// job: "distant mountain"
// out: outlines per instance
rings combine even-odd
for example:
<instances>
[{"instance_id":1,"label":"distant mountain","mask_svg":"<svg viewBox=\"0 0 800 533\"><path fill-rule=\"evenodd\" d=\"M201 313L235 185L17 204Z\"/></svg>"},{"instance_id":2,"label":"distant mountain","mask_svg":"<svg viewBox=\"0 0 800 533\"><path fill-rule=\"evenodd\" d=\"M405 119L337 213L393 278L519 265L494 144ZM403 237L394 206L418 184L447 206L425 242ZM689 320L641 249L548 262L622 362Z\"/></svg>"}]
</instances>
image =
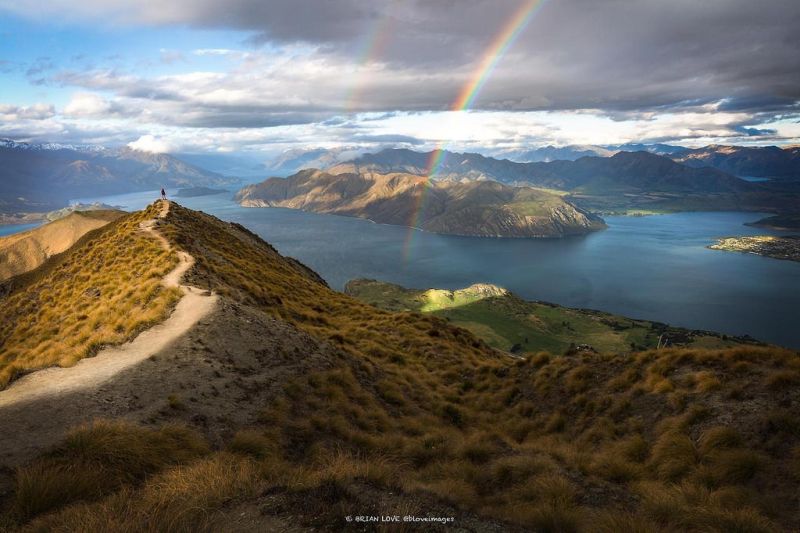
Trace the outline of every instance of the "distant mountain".
<instances>
[{"instance_id":1,"label":"distant mountain","mask_svg":"<svg viewBox=\"0 0 800 533\"><path fill-rule=\"evenodd\" d=\"M677 162L694 167L701 167L710 166L737 176L773 178L785 180L800 180L800 147L780 148L776 146L754 147L711 145L703 148L689 149L670 156Z\"/></svg>"},{"instance_id":2,"label":"distant mountain","mask_svg":"<svg viewBox=\"0 0 800 533\"><path fill-rule=\"evenodd\" d=\"M294 174L303 169L312 168L327 168L358 157L364 153L364 149L356 147L342 147L338 148L315 148L307 149L303 148L287 150L265 166L270 175L284 177Z\"/></svg>"},{"instance_id":3,"label":"distant mountain","mask_svg":"<svg viewBox=\"0 0 800 533\"><path fill-rule=\"evenodd\" d=\"M492 180L510 184L526 184L569 191L607 193L615 191L640 192L733 192L749 190L752 186L744 181L718 170L708 168L698 169L679 164L669 158L646 152L620 152L610 157L583 157L575 161L560 161L529 163L522 163L488 157L473 153L460 153L446 152L437 170L436 178L447 180ZM336 165L327 170L331 173L352 173L375 172L383 174L394 172L401 172L422 175L426 173L432 154L402 149L389 149L373 154L366 154L350 162Z\"/></svg>"},{"instance_id":4,"label":"distant mountain","mask_svg":"<svg viewBox=\"0 0 800 533\"><path fill-rule=\"evenodd\" d=\"M593 157L585 157L573 162L567 161L559 161L529 165L530 182L545 186L572 191L597 194L607 194L614 191L641 192L701 193L728 193L749 191L753 185L719 170L710 168L692 168L677 163L666 157L651 153L650 152L620 152L609 158Z\"/></svg>"},{"instance_id":5,"label":"distant mountain","mask_svg":"<svg viewBox=\"0 0 800 533\"><path fill-rule=\"evenodd\" d=\"M658 143L653 144L631 143L625 143L627 144L613 145L606 146L605 148L615 153L621 151L626 151L630 152L643 151L660 155L669 155L682 153L689 149L685 147Z\"/></svg>"},{"instance_id":6,"label":"distant mountain","mask_svg":"<svg viewBox=\"0 0 800 533\"><path fill-rule=\"evenodd\" d=\"M36 145L6 141L0 145L0 212L25 211L46 211L62 207L71 199L90 196L98 196L148 190L157 190L163 186L170 188L203 186L207 187L226 186L238 184L240 180L223 176L186 163L168 154L155 154L133 150L128 148L114 149L57 145Z\"/></svg>"},{"instance_id":7,"label":"distant mountain","mask_svg":"<svg viewBox=\"0 0 800 533\"><path fill-rule=\"evenodd\" d=\"M79 144L45 143L36 143L20 142L8 139L0 139L0 148L16 149L36 152L41 151L49 151L68 150L87 153L98 153L108 150L101 145Z\"/></svg>"},{"instance_id":8,"label":"distant mountain","mask_svg":"<svg viewBox=\"0 0 800 533\"><path fill-rule=\"evenodd\" d=\"M495 182L433 182L427 187L425 178L417 175L396 173L386 175L371 173L364 174L346 173L333 174L309 168L287 178L271 178L257 185L247 186L237 193L236 200L246 207L283 207L365 218L381 223L407 226L411 225L436 233L476 236L509 237L558 237L586 233L606 227L601 219L582 210L557 195L526 187L512 187ZM420 203L424 207L418 214Z\"/></svg>"},{"instance_id":9,"label":"distant mountain","mask_svg":"<svg viewBox=\"0 0 800 533\"><path fill-rule=\"evenodd\" d=\"M456 181L491 180L509 184L529 182L530 173L528 164L493 158L474 153L458 153L446 151L437 169L434 179ZM384 174L396 172L420 175L426 175L434 152L421 152L405 149L386 149L376 153L367 153L350 161L327 168L327 172L334 174L372 172Z\"/></svg>"},{"instance_id":10,"label":"distant mountain","mask_svg":"<svg viewBox=\"0 0 800 533\"><path fill-rule=\"evenodd\" d=\"M517 162L547 162L559 160L568 160L573 161L582 157L590 156L609 157L618 151L599 146L591 145L571 145L558 147L549 145L542 147L528 149L508 150L499 152L494 154L495 156L508 159Z\"/></svg>"},{"instance_id":11,"label":"distant mountain","mask_svg":"<svg viewBox=\"0 0 800 533\"><path fill-rule=\"evenodd\" d=\"M203 169L226 176L233 176L246 179L249 178L260 178L259 180L270 174L268 167L264 162L263 158L245 154L211 153L175 153L174 156L184 162Z\"/></svg>"},{"instance_id":12,"label":"distant mountain","mask_svg":"<svg viewBox=\"0 0 800 533\"><path fill-rule=\"evenodd\" d=\"M720 145L711 145L700 148L692 148L658 143L654 144L629 143L625 144L601 146L589 145L573 145L560 147L548 146L526 150L499 151L498 156L518 162L548 162L561 160L574 161L583 157L610 157L620 152L644 152L669 157L674 161L694 168L711 167L739 177L751 177L800 180L800 147L781 148L776 146L756 147Z\"/></svg>"}]
</instances>

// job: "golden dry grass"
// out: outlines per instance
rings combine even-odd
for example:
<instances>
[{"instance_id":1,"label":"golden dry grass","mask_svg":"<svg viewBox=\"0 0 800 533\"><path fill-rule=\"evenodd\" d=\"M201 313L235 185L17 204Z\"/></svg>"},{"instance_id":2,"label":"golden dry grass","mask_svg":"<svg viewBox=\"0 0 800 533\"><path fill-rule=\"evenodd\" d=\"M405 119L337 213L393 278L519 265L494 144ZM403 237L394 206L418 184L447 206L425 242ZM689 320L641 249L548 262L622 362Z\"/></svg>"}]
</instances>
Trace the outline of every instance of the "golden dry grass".
<instances>
[{"instance_id":1,"label":"golden dry grass","mask_svg":"<svg viewBox=\"0 0 800 533\"><path fill-rule=\"evenodd\" d=\"M179 290L163 288L160 281L177 263L176 256L164 250L158 242L138 229L139 223L156 215L156 209L152 207L111 223L67 253L55 267L41 276L31 276L28 282L0 300L4 317L0 325L0 388L21 374L49 366L71 366L81 359L92 355L103 346L122 343L148 327L165 319L180 296Z\"/></svg>"},{"instance_id":2,"label":"golden dry grass","mask_svg":"<svg viewBox=\"0 0 800 533\"><path fill-rule=\"evenodd\" d=\"M258 486L256 467L250 460L224 453L218 453L213 456L196 461L189 465L176 467L151 477L147 484L138 489L128 485L100 502L75 504L59 512L45 516L28 524L25 529L29 531L56 531L153 532L218 531L223 524L215 524L215 512L233 500L255 495Z\"/></svg>"},{"instance_id":3,"label":"golden dry grass","mask_svg":"<svg viewBox=\"0 0 800 533\"><path fill-rule=\"evenodd\" d=\"M768 531L800 527L797 513L800 476L800 420L794 408L800 401L800 391L785 385L800 368L800 355L789 350L750 346L721 350L668 349L625 355L587 353L563 357L540 353L519 361L499 354L466 332L425 315L383 312L328 289L301 265L285 259L241 229L175 206L167 220L167 238L199 259L192 283L209 288L289 322L339 350L334 366L301 373L282 382L282 391L267 405L254 407L254 424L229 438L221 451L181 467L167 467L143 483L122 483L122 488L94 503L73 504L32 524L48 528L90 525L95 529L122 530L204 528L219 509L238 498L251 498L257 486L303 497L307 525L336 528L363 485L432 502L442 502L469 513L538 531L694 530L699 531ZM187 494L187 483L199 471L216 480L214 486L198 482L198 495Z\"/></svg>"},{"instance_id":4,"label":"golden dry grass","mask_svg":"<svg viewBox=\"0 0 800 533\"><path fill-rule=\"evenodd\" d=\"M17 487L12 504L12 513L22 519L38 515L76 501L94 500L113 492L121 487L141 482L149 475L173 464L190 461L207 453L209 448L203 439L191 431L178 427L165 427L159 430L145 429L125 423L100 421L74 431L55 449L39 459L17 470Z\"/></svg>"}]
</instances>

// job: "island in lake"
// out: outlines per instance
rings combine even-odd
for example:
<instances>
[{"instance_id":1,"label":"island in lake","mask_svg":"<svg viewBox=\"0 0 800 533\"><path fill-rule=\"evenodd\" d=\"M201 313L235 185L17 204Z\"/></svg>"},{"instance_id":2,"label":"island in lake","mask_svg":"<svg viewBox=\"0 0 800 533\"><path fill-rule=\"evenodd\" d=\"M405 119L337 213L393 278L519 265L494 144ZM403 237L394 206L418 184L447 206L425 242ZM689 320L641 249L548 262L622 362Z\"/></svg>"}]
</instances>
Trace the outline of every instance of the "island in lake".
<instances>
[{"instance_id":1,"label":"island in lake","mask_svg":"<svg viewBox=\"0 0 800 533\"><path fill-rule=\"evenodd\" d=\"M791 236L754 236L732 237L720 239L714 244L709 246L710 249L748 253L784 260L800 261L800 236L793 235Z\"/></svg>"}]
</instances>

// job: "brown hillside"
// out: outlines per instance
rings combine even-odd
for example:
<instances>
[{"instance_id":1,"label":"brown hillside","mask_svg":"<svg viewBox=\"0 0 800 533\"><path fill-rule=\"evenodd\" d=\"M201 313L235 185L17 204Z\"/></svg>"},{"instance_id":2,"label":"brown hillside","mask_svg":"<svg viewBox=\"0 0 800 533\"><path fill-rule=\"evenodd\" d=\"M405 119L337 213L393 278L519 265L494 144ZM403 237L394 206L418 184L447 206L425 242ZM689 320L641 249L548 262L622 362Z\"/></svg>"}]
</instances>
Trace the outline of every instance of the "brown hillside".
<instances>
[{"instance_id":1,"label":"brown hillside","mask_svg":"<svg viewBox=\"0 0 800 533\"><path fill-rule=\"evenodd\" d=\"M437 233L460 235L497 237L558 237L584 234L606 227L601 219L580 209L556 194L528 187L514 187L491 181L456 182L452 181L428 181L422 176L400 173L343 173L333 174L309 168L287 178L271 178L259 184L246 186L236 194L236 201L247 207L284 207L309 211L365 218L381 223L415 227Z\"/></svg>"},{"instance_id":2,"label":"brown hillside","mask_svg":"<svg viewBox=\"0 0 800 533\"><path fill-rule=\"evenodd\" d=\"M520 360L492 350L469 333L428 315L384 312L331 290L301 264L287 259L243 228L173 205L161 229L173 244L198 259L190 282L223 295L220 310L176 344L94 392L59 401L61 417L71 408L89 420L100 413L128 420L95 424L78 429L59 445L16 471L6 503L5 524L34 531L59 530L136 531L345 529L347 515L405 515L454 517L453 528L468 531L774 531L800 528L800 388L800 355L782 349L750 347L721 350L659 350L624 355L587 353L564 357L541 353ZM55 413L54 402L29 407ZM377 524L360 524L358 530L380 530Z\"/></svg>"},{"instance_id":3,"label":"brown hillside","mask_svg":"<svg viewBox=\"0 0 800 533\"><path fill-rule=\"evenodd\" d=\"M76 212L63 218L34 229L21 233L0 238L0 281L7 279L18 274L32 270L42 264L50 257L65 251L74 244L85 234L123 216L124 212L107 210Z\"/></svg>"},{"instance_id":4,"label":"brown hillside","mask_svg":"<svg viewBox=\"0 0 800 533\"><path fill-rule=\"evenodd\" d=\"M32 271L6 281L0 288L0 304L4 317L0 324L0 388L20 375L38 369L56 365L71 366L84 357L94 355L101 346L120 343L131 338L148 326L163 320L177 299L177 291L163 288L160 280L177 264L177 258L168 253L150 236L141 230L140 223L153 216L157 208L152 207L144 211L121 217L79 239L77 245L47 261Z\"/></svg>"}]
</instances>

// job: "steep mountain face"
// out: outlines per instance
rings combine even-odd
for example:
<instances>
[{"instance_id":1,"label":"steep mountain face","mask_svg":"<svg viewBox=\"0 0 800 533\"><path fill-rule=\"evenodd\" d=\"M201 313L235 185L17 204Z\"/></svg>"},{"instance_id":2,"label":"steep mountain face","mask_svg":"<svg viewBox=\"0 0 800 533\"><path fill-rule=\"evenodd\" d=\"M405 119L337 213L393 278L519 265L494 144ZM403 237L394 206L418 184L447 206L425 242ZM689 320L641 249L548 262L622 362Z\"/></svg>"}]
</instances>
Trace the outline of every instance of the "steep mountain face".
<instances>
[{"instance_id":1,"label":"steep mountain face","mask_svg":"<svg viewBox=\"0 0 800 533\"><path fill-rule=\"evenodd\" d=\"M72 147L57 145L33 145L6 142L0 146L0 211L43 211L62 207L68 200L84 196L97 196L130 192L152 189L157 190L161 187L220 186L237 184L238 181L188 164L167 154L153 154L124 148L114 150L97 147Z\"/></svg>"},{"instance_id":2,"label":"steep mountain face","mask_svg":"<svg viewBox=\"0 0 800 533\"><path fill-rule=\"evenodd\" d=\"M604 227L602 220L574 206L557 195L525 187L511 187L495 182L432 182L428 186L424 177L408 174L365 174L345 173L335 174L309 169L288 178L271 178L259 184L248 186L239 191L235 198L241 205L249 207L283 207L365 218L381 223L418 227L432 232L459 235L503 237L557 237L587 233Z\"/></svg>"},{"instance_id":3,"label":"steep mountain face","mask_svg":"<svg viewBox=\"0 0 800 533\"><path fill-rule=\"evenodd\" d=\"M582 157L574 161L560 161L529 163L519 163L468 153L463 154L447 152L436 174L436 179L463 180L494 180L504 183L517 184L522 183L571 191L593 191L605 193L612 191L643 192L735 192L751 190L754 186L716 169L686 167L675 162L666 157L646 152L619 152L610 157ZM340 164L327 170L331 173L360 172L403 172L422 175L426 173L431 153L421 153L408 150L385 150L376 154L367 154L348 163Z\"/></svg>"},{"instance_id":4,"label":"steep mountain face","mask_svg":"<svg viewBox=\"0 0 800 533\"><path fill-rule=\"evenodd\" d=\"M700 167L709 166L737 176L773 178L791 180L800 180L800 147L792 147L783 149L776 146L754 147L711 145L703 148L691 149L671 156L675 161L693 167Z\"/></svg>"}]
</instances>

